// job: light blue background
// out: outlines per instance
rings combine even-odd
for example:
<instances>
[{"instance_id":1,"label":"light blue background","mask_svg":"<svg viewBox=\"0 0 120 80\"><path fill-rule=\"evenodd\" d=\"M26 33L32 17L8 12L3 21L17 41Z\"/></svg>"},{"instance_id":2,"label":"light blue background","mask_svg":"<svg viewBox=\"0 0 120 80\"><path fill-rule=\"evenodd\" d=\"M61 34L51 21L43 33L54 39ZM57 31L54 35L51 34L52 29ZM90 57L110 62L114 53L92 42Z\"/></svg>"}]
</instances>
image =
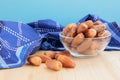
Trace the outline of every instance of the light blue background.
<instances>
[{"instance_id":1,"label":"light blue background","mask_svg":"<svg viewBox=\"0 0 120 80\"><path fill-rule=\"evenodd\" d=\"M41 19L48 19L46 18L52 19L56 21L61 23L61 24L65 25L72 22L76 22L83 17L89 13L98 15L102 18L108 21L116 21L120 26L120 0L0 0L0 19L3 20L21 21L25 23L26 23L34 21Z\"/></svg>"}]
</instances>

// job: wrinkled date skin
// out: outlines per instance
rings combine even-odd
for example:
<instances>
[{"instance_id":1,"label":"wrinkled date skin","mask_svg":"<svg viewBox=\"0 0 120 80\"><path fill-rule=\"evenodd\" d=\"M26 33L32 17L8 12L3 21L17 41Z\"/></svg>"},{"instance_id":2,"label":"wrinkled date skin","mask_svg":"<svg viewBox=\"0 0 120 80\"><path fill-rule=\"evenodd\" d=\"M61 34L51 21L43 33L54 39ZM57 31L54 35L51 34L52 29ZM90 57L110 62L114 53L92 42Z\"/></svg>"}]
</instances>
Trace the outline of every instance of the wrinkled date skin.
<instances>
[{"instance_id":1,"label":"wrinkled date skin","mask_svg":"<svg viewBox=\"0 0 120 80\"><path fill-rule=\"evenodd\" d=\"M89 27L87 28L91 28L93 25L94 24L92 20L90 20L83 22Z\"/></svg>"},{"instance_id":2,"label":"wrinkled date skin","mask_svg":"<svg viewBox=\"0 0 120 80\"><path fill-rule=\"evenodd\" d=\"M77 47L77 51L81 53L82 52L83 52L89 48L92 42L92 39L86 39Z\"/></svg>"},{"instance_id":3,"label":"wrinkled date skin","mask_svg":"<svg viewBox=\"0 0 120 80\"><path fill-rule=\"evenodd\" d=\"M87 31L88 30L88 26L84 23L82 23L78 25L77 33L81 33Z\"/></svg>"},{"instance_id":4,"label":"wrinkled date skin","mask_svg":"<svg viewBox=\"0 0 120 80\"><path fill-rule=\"evenodd\" d=\"M83 33L79 33L73 40L71 44L72 47L77 47L81 42L82 44L82 42L84 39L84 34Z\"/></svg>"},{"instance_id":5,"label":"wrinkled date skin","mask_svg":"<svg viewBox=\"0 0 120 80\"><path fill-rule=\"evenodd\" d=\"M60 61L56 60L47 60L49 61L45 61L47 62L45 63L48 68L52 70L58 71L62 69L62 63Z\"/></svg>"},{"instance_id":6,"label":"wrinkled date skin","mask_svg":"<svg viewBox=\"0 0 120 80\"><path fill-rule=\"evenodd\" d=\"M93 38L97 35L97 31L94 29L88 29L88 30L85 35L87 38Z\"/></svg>"},{"instance_id":7,"label":"wrinkled date skin","mask_svg":"<svg viewBox=\"0 0 120 80\"><path fill-rule=\"evenodd\" d=\"M106 28L106 26L102 24L100 25L94 25L92 28L96 30L97 32L98 33L105 30Z\"/></svg>"}]
</instances>

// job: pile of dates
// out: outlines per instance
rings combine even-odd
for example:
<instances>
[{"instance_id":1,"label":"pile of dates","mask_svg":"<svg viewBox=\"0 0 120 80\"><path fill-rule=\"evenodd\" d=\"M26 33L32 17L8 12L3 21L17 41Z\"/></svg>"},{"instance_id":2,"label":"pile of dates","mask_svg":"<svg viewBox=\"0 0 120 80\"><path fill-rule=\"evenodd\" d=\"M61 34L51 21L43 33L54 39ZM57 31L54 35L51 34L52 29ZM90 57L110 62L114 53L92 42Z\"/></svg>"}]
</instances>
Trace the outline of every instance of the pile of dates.
<instances>
[{"instance_id":1,"label":"pile of dates","mask_svg":"<svg viewBox=\"0 0 120 80\"><path fill-rule=\"evenodd\" d=\"M46 67L49 69L56 71L60 71L63 67L66 68L75 68L76 64L75 63L70 56L70 53L67 51L42 51L44 52L40 51L38 51L34 54L29 56L27 60L29 64L33 65L34 66L39 66L43 63L45 63Z\"/></svg>"},{"instance_id":2,"label":"pile of dates","mask_svg":"<svg viewBox=\"0 0 120 80\"><path fill-rule=\"evenodd\" d=\"M61 34L63 45L64 43L65 48L66 48L71 51L76 53L88 55L95 54L97 50L103 50L106 46L109 41L111 33L110 35L110 33L107 29L106 31L106 25L100 21L93 22L92 20L87 20L89 21L86 21L82 23L78 24L72 23L67 25L63 30Z\"/></svg>"}]
</instances>

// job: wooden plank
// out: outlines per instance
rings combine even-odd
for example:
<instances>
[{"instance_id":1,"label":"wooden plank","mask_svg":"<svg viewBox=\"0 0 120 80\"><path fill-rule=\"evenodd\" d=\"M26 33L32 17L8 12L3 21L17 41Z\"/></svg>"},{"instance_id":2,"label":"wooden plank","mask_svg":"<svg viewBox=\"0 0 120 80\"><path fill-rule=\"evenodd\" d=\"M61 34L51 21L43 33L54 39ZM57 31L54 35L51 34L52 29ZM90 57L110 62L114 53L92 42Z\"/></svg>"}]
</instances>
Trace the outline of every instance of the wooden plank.
<instances>
[{"instance_id":1,"label":"wooden plank","mask_svg":"<svg viewBox=\"0 0 120 80\"><path fill-rule=\"evenodd\" d=\"M76 64L76 68L72 69L64 68L60 71L55 71L48 69L47 68L44 63L43 65L42 63L42 65L38 67L32 66L27 64L22 67L13 69L4 69L0 70L0 80L120 80L120 51L112 51L108 52L104 52L99 55L100 56L89 58L75 58L73 57L74 60Z\"/></svg>"}]
</instances>

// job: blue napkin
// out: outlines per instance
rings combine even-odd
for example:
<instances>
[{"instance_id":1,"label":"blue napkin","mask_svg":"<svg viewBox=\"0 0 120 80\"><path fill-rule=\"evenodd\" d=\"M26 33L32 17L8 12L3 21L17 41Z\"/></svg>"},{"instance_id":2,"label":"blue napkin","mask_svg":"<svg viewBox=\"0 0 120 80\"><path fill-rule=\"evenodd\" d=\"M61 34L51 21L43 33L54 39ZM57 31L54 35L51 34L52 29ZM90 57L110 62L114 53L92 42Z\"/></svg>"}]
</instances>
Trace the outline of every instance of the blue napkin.
<instances>
[{"instance_id":1,"label":"blue napkin","mask_svg":"<svg viewBox=\"0 0 120 80\"><path fill-rule=\"evenodd\" d=\"M26 61L27 58L30 53L34 53L35 51L39 49L40 44L42 36L39 35L41 34L39 34L32 28L28 25L18 22L4 21L0 21L0 68L13 68L22 66Z\"/></svg>"},{"instance_id":2,"label":"blue napkin","mask_svg":"<svg viewBox=\"0 0 120 80\"><path fill-rule=\"evenodd\" d=\"M62 44L59 39L59 32L61 32L64 27L64 26L61 25L57 22L50 19L46 19L44 20L39 20L35 22L28 23L28 25L29 25L34 29L40 34L44 36L44 38L43 38L40 46L40 50L65 50Z\"/></svg>"}]
</instances>

